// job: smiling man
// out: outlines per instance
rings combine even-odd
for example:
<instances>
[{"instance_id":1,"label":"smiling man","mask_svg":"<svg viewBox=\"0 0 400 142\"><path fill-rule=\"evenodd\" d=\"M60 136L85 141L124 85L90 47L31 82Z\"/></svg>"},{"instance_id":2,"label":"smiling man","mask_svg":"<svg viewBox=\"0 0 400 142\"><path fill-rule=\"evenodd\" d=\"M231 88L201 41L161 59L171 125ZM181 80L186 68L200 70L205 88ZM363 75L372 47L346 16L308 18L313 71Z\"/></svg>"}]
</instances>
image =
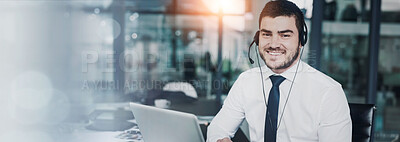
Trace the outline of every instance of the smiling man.
<instances>
[{"instance_id":1,"label":"smiling man","mask_svg":"<svg viewBox=\"0 0 400 142\"><path fill-rule=\"evenodd\" d=\"M273 72L278 73L284 72L287 68L292 66L294 62L298 60L300 48L299 34L296 27L295 22L295 17L293 16L289 17L285 16L279 16L274 18L270 17L266 17L262 18L260 27L261 35L259 41L259 49L261 58L264 60L268 68L270 68Z\"/></svg>"},{"instance_id":2,"label":"smiling man","mask_svg":"<svg viewBox=\"0 0 400 142\"><path fill-rule=\"evenodd\" d=\"M253 142L273 142L277 141L282 142L347 142L351 141L352 126L349 109L346 97L340 84L331 78L308 65L300 60L300 54L301 48L305 45L307 33L303 15L299 8L291 2L282 0L267 2L260 15L259 22L259 30L256 34L255 41L258 46L258 51L266 66L257 67L244 72L240 75L232 87L221 109L212 121L208 128L207 137L207 142L230 142L234 134L244 119L249 123L250 139Z\"/></svg>"}]
</instances>

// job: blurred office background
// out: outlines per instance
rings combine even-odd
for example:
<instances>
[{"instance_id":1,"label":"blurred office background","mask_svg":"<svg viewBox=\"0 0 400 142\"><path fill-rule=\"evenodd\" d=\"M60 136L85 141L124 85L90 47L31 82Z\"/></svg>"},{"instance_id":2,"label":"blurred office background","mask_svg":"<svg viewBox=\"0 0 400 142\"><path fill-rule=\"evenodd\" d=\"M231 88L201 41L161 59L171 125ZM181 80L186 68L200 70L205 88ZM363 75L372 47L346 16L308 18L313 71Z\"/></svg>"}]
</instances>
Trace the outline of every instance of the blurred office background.
<instances>
[{"instance_id":1,"label":"blurred office background","mask_svg":"<svg viewBox=\"0 0 400 142\"><path fill-rule=\"evenodd\" d=\"M131 101L152 105L155 98L166 98L172 102L170 109L188 112L203 116L215 115L233 83L241 72L256 66L248 62L248 47L258 26L258 15L267 0L66 0L8 0L0 2L0 56L1 60L0 103L0 141L32 141L36 142L71 141L104 141L108 139L89 134L89 139L77 136L82 133L87 133L86 129L101 131L105 136L108 131L123 131L133 124L105 123L109 128L102 128L90 125L97 119L107 120L122 117L130 118L126 104ZM376 5L370 0L292 0L304 11L309 31L309 41L306 45L302 59L341 83L345 91L349 103L374 103L377 107L375 122L375 140L380 141L389 141L398 139L400 132L400 63L400 0L379 0L382 4ZM167 84L180 86L166 88ZM374 6L379 9L377 13L373 11ZM255 51L250 54L255 60ZM377 28L380 33L373 33Z\"/></svg>"}]
</instances>

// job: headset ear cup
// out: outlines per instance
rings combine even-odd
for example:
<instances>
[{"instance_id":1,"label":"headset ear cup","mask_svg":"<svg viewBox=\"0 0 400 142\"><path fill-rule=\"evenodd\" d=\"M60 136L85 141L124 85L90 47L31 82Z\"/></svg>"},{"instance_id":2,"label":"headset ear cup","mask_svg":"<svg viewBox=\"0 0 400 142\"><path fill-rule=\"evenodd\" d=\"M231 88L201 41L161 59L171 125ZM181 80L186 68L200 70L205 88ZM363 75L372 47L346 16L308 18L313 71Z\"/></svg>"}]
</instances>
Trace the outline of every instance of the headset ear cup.
<instances>
[{"instance_id":1,"label":"headset ear cup","mask_svg":"<svg viewBox=\"0 0 400 142\"><path fill-rule=\"evenodd\" d=\"M306 24L304 20L303 22L304 30L305 31L301 32L300 42L301 40L301 45L303 46L307 43L308 37L307 38L308 34L308 29Z\"/></svg>"},{"instance_id":2,"label":"headset ear cup","mask_svg":"<svg viewBox=\"0 0 400 142\"><path fill-rule=\"evenodd\" d=\"M256 45L258 46L259 44L259 31L257 31L254 36L253 39Z\"/></svg>"},{"instance_id":3,"label":"headset ear cup","mask_svg":"<svg viewBox=\"0 0 400 142\"><path fill-rule=\"evenodd\" d=\"M299 37L300 42L300 43L303 47L305 44L304 39L305 41L304 32L303 30L302 33L301 31L299 36L300 38Z\"/></svg>"}]
</instances>

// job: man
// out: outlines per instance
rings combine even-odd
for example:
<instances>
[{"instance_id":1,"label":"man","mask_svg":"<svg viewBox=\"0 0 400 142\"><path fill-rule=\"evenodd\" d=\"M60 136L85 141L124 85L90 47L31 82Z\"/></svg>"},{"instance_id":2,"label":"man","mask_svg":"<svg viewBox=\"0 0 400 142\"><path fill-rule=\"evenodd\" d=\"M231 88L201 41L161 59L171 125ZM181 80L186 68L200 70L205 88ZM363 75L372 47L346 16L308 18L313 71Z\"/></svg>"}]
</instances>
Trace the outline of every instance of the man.
<instances>
[{"instance_id":1,"label":"man","mask_svg":"<svg viewBox=\"0 0 400 142\"><path fill-rule=\"evenodd\" d=\"M259 68L254 68L244 72L240 75L232 87L220 111L215 117L208 128L207 137L207 142L229 142L244 119L249 123L250 140L256 142L313 142L317 141L324 142L347 142L351 141L352 128L349 107L341 85L326 75L313 68L300 60L300 50L305 45L304 19L303 15L299 8L291 2L279 0L268 2L260 14L259 27L258 45L259 54L264 61L266 65Z\"/></svg>"}]
</instances>

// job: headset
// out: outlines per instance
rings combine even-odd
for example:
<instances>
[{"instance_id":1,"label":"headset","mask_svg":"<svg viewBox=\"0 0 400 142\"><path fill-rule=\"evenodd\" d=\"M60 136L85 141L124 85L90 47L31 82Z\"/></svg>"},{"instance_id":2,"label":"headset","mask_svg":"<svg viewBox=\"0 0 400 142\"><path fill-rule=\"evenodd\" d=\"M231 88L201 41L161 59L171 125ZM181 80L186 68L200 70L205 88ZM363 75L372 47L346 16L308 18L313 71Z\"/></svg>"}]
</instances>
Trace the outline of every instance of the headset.
<instances>
[{"instance_id":1,"label":"headset","mask_svg":"<svg viewBox=\"0 0 400 142\"><path fill-rule=\"evenodd\" d=\"M286 106L293 86L293 84L297 75L298 68L301 60L302 55L304 50L304 46L307 42L308 37L308 29L303 17L302 22L303 30L301 31L299 31L299 41L300 43L303 47L302 52L301 50L299 61L298 61L294 77L289 89L289 91L287 97L285 101L284 107L282 113L280 117L279 123L277 122L276 132L280 126L283 115L285 111ZM268 105L266 101L265 88L264 83L264 79L260 63L259 58L259 53L257 54L258 48L255 48L255 51L257 55L257 60L259 69L260 71L260 75L262 83L264 101L266 108L266 110L268 110ZM257 45L255 46L259 46L259 37L260 31L258 30L255 34L251 43L248 50L248 57L251 64L254 64L254 61L251 59L250 54L251 48L254 43ZM269 123L272 127L272 123L270 119L269 118ZM269 112L267 111L267 115L269 115Z\"/></svg>"}]
</instances>

